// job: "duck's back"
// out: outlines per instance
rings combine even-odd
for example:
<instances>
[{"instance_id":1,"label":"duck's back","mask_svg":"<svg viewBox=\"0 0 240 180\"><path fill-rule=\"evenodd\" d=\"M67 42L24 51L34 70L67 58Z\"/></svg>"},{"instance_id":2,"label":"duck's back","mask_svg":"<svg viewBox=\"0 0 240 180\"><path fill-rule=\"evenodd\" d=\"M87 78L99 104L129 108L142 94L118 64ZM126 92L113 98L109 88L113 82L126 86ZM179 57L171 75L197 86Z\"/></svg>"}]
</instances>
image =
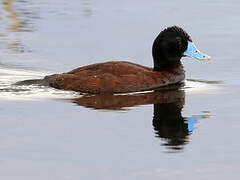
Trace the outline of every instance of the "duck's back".
<instances>
[{"instance_id":1,"label":"duck's back","mask_svg":"<svg viewBox=\"0 0 240 180\"><path fill-rule=\"evenodd\" d=\"M50 75L44 78L48 85L58 89L71 90L86 93L121 93L141 91L150 90L158 88L169 84L173 84L182 81L184 78L184 71L181 62L173 68L160 72L155 71L151 68L143 66L129 62L121 61L110 61L112 62L99 63L81 67L73 70L67 73Z\"/></svg>"}]
</instances>

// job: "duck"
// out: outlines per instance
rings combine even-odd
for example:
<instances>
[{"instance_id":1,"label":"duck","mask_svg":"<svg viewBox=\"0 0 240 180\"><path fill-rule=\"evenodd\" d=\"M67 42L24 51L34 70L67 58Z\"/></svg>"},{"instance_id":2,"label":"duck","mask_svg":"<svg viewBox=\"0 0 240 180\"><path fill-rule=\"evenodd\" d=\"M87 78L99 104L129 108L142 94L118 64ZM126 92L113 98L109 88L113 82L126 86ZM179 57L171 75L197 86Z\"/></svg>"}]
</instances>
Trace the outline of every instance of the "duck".
<instances>
[{"instance_id":1,"label":"duck","mask_svg":"<svg viewBox=\"0 0 240 180\"><path fill-rule=\"evenodd\" d=\"M82 93L96 94L117 93L126 93L148 91L158 89L162 87L183 82L185 78L185 73L184 68L181 62L181 58L187 56L201 60L209 60L210 56L202 53L197 49L190 36L179 26L172 26L166 28L160 32L154 41L152 47L153 67L149 67L126 61L111 61L93 64L80 67L65 73L49 75L40 80L36 81L42 85L46 85L57 89L74 91Z\"/></svg>"}]
</instances>

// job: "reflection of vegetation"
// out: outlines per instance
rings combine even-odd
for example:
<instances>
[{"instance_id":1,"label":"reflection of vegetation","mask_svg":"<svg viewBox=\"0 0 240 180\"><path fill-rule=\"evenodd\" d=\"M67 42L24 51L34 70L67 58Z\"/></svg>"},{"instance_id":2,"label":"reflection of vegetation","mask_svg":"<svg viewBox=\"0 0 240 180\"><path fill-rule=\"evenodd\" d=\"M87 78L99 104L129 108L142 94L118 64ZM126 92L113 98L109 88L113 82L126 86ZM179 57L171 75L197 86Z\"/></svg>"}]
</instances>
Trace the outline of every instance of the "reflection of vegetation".
<instances>
[{"instance_id":1,"label":"reflection of vegetation","mask_svg":"<svg viewBox=\"0 0 240 180\"><path fill-rule=\"evenodd\" d=\"M33 12L26 12L26 10L24 9L18 9L18 12L17 9L17 5L20 6L26 6L28 2L26 1L18 1L18 5L15 0L4 0L2 4L3 4L3 9L8 13L8 17L11 22L7 29L8 34L13 33L24 32L29 31L33 31L33 28L29 26L29 15L33 14L31 13ZM13 40L7 39L7 48L15 51L16 52L25 52L25 47L24 47L19 39L15 39ZM6 36L9 34L5 35Z\"/></svg>"},{"instance_id":2,"label":"reflection of vegetation","mask_svg":"<svg viewBox=\"0 0 240 180\"><path fill-rule=\"evenodd\" d=\"M9 17L13 22L14 23L10 26L9 30L12 32L19 32L20 30L21 25L22 27L22 23L20 19L19 18L19 17L14 8L13 5L15 1L16 0L6 0L2 3L4 4L4 9L9 13Z\"/></svg>"},{"instance_id":3,"label":"reflection of vegetation","mask_svg":"<svg viewBox=\"0 0 240 180\"><path fill-rule=\"evenodd\" d=\"M82 5L83 7L82 12L83 10L83 14L85 17L89 17L92 16L92 10L90 6L90 1L88 0L82 0Z\"/></svg>"}]
</instances>

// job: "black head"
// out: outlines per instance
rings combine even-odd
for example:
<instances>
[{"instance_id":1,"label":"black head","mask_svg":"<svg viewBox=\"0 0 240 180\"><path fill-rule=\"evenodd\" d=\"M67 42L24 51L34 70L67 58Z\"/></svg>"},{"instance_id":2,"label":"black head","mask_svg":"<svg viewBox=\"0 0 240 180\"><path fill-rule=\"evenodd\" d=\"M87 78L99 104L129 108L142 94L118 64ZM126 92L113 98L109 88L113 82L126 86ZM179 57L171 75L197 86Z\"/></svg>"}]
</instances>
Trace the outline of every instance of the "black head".
<instances>
[{"instance_id":1,"label":"black head","mask_svg":"<svg viewBox=\"0 0 240 180\"><path fill-rule=\"evenodd\" d=\"M154 70L157 71L162 71L177 64L183 56L184 53L187 49L188 45L188 41L192 41L189 35L181 28L177 26L173 26L165 29L158 35L153 44L152 51L152 53L154 61Z\"/></svg>"}]
</instances>

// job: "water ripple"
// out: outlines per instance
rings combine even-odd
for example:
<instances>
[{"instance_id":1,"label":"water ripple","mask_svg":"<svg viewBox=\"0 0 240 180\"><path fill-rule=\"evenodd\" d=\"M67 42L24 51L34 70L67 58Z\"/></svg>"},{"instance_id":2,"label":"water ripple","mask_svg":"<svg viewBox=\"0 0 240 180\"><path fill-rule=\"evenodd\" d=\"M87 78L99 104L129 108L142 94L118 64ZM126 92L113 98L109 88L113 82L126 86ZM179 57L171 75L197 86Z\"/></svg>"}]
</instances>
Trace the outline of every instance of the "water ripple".
<instances>
[{"instance_id":1,"label":"water ripple","mask_svg":"<svg viewBox=\"0 0 240 180\"><path fill-rule=\"evenodd\" d=\"M24 100L45 99L67 99L71 98L78 97L78 93L70 91L64 91L55 89L50 87L33 85L25 86L18 86L13 84L16 83L16 82L29 79L40 79L49 74L46 72L42 72L34 71L19 69L13 69L4 67L0 67L1 76L0 77L0 99L3 100Z\"/></svg>"}]
</instances>

